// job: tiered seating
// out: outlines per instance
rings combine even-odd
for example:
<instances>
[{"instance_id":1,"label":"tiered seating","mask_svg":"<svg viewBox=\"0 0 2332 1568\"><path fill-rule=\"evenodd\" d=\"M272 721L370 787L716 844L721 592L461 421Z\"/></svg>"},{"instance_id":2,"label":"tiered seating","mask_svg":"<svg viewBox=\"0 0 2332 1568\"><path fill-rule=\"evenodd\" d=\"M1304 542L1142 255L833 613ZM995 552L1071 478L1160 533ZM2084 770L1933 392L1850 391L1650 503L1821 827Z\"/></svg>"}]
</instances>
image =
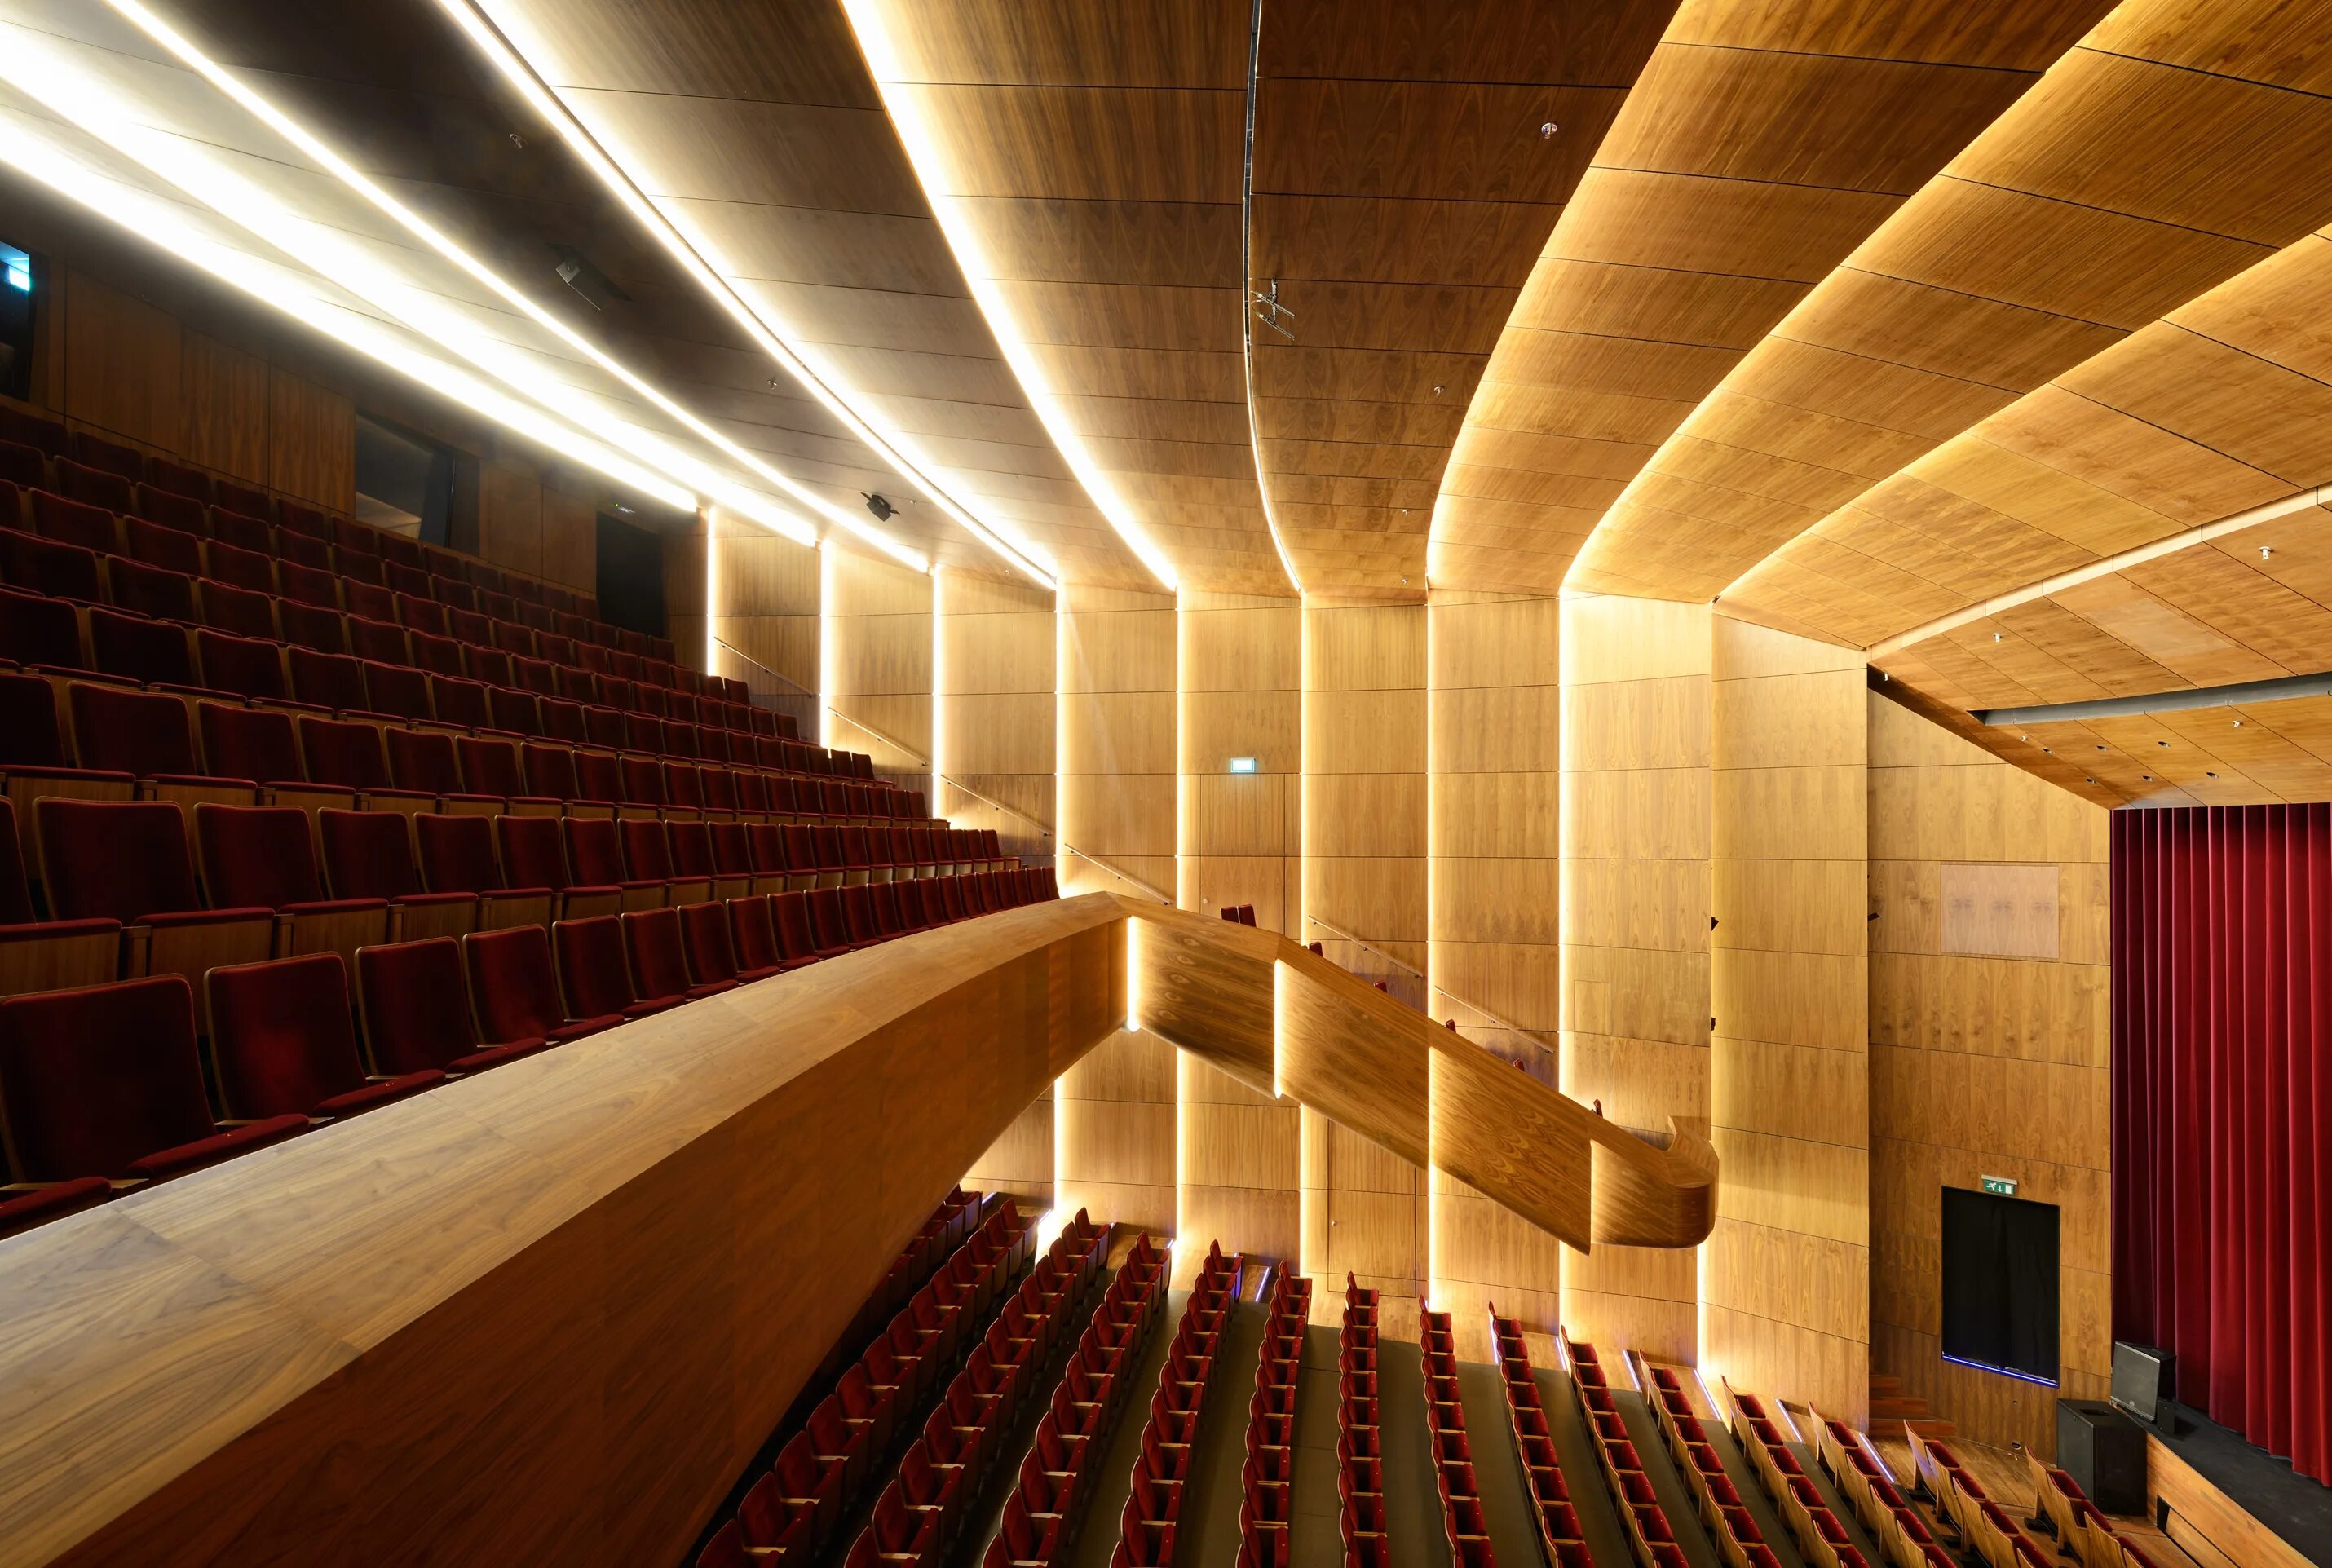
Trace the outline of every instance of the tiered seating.
<instances>
[{"instance_id":1,"label":"tiered seating","mask_svg":"<svg viewBox=\"0 0 2332 1568\"><path fill-rule=\"evenodd\" d=\"M1938 1515L1992 1568L2050 1568L2055 1554L2043 1551L1985 1491L1944 1441L1925 1439L1907 1426L1914 1459L1916 1481L1932 1500Z\"/></svg>"},{"instance_id":2,"label":"tiered seating","mask_svg":"<svg viewBox=\"0 0 2332 1568\"><path fill-rule=\"evenodd\" d=\"M2087 1498L2085 1492L2066 1470L2044 1463L2028 1449L2023 1456L2036 1492L2036 1519L2044 1522L2063 1550L2071 1553L2085 1568L2154 1568L2153 1561L2139 1546L2115 1530L2107 1515Z\"/></svg>"},{"instance_id":3,"label":"tiered seating","mask_svg":"<svg viewBox=\"0 0 2332 1568\"><path fill-rule=\"evenodd\" d=\"M1238 1568L1288 1568L1292 1556L1292 1494L1295 1411L1303 1347L1310 1312L1312 1282L1302 1276L1275 1275L1245 1440Z\"/></svg>"},{"instance_id":4,"label":"tiered seating","mask_svg":"<svg viewBox=\"0 0 2332 1568\"><path fill-rule=\"evenodd\" d=\"M1360 1287L1349 1272L1339 1341L1338 1477L1341 1534L1345 1568L1391 1568L1392 1555L1386 1527L1378 1368L1380 1292Z\"/></svg>"},{"instance_id":5,"label":"tiered seating","mask_svg":"<svg viewBox=\"0 0 2332 1568\"><path fill-rule=\"evenodd\" d=\"M986 1549L982 1568L1047 1568L1066 1562L1091 1493L1091 1477L1131 1390L1130 1373L1162 1314L1167 1296L1167 1257L1141 1235L1099 1305L1036 1429L1035 1438L1002 1511L998 1534ZM1188 1467L1187 1447L1178 1455L1161 1455ZM1165 1464L1158 1473L1188 1474Z\"/></svg>"},{"instance_id":6,"label":"tiered seating","mask_svg":"<svg viewBox=\"0 0 2332 1568\"><path fill-rule=\"evenodd\" d=\"M1495 1555L1488 1535L1479 1485L1467 1432L1449 1313L1434 1311L1419 1298L1420 1343L1427 1398L1428 1431L1437 1468L1444 1528L1454 1568L1495 1568Z\"/></svg>"},{"instance_id":7,"label":"tiered seating","mask_svg":"<svg viewBox=\"0 0 2332 1568\"><path fill-rule=\"evenodd\" d=\"M1728 1404L1727 1422L1763 1488L1772 1498L1806 1561L1816 1568L1870 1568L1861 1553L1850 1544L1847 1531L1802 1467L1766 1402L1756 1396L1740 1393L1725 1383L1723 1394Z\"/></svg>"},{"instance_id":8,"label":"tiered seating","mask_svg":"<svg viewBox=\"0 0 2332 1568\"><path fill-rule=\"evenodd\" d=\"M1131 1494L1122 1511L1120 1538L1111 1558L1112 1568L1166 1568L1174 1562L1176 1529L1199 1428L1220 1339L1238 1297L1241 1259L1224 1257L1218 1244L1212 1244L1193 1281L1152 1402L1133 1475Z\"/></svg>"},{"instance_id":9,"label":"tiered seating","mask_svg":"<svg viewBox=\"0 0 2332 1568\"><path fill-rule=\"evenodd\" d=\"M1883 1464L1868 1449L1856 1431L1842 1421L1813 1416L1816 1460L1832 1480L1895 1568L1954 1568L1954 1560L1936 1541L1926 1520L1900 1492ZM2120 1568L2118 1556L2104 1560L2096 1568Z\"/></svg>"},{"instance_id":10,"label":"tiered seating","mask_svg":"<svg viewBox=\"0 0 2332 1568\"><path fill-rule=\"evenodd\" d=\"M1563 1475L1520 1324L1515 1320L1496 1315L1494 1302L1487 1306L1492 1346L1501 1371L1507 1408L1524 1482L1537 1521L1543 1554L1552 1568L1592 1568L1592 1560Z\"/></svg>"},{"instance_id":11,"label":"tiered seating","mask_svg":"<svg viewBox=\"0 0 2332 1568\"><path fill-rule=\"evenodd\" d=\"M1735 1568L1781 1568L1781 1559L1763 1537L1690 1404L1676 1374L1667 1367L1649 1368L1649 1402L1666 1444L1675 1460L1701 1519L1716 1544L1721 1556Z\"/></svg>"},{"instance_id":12,"label":"tiered seating","mask_svg":"<svg viewBox=\"0 0 2332 1568\"><path fill-rule=\"evenodd\" d=\"M1592 1439L1604 1484L1613 1498L1633 1556L1646 1568L1683 1568L1687 1561L1626 1427L1596 1348L1559 1332L1558 1345L1571 1376L1572 1390Z\"/></svg>"}]
</instances>

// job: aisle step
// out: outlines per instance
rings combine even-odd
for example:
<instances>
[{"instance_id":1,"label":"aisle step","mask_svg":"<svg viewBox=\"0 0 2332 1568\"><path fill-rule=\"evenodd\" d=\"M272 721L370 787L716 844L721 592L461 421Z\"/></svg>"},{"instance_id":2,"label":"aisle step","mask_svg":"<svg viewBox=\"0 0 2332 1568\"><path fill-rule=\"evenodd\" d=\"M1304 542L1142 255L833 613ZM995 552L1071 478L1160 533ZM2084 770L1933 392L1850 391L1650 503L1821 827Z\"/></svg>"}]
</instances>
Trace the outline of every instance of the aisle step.
<instances>
[{"instance_id":1,"label":"aisle step","mask_svg":"<svg viewBox=\"0 0 2332 1568\"><path fill-rule=\"evenodd\" d=\"M1632 1560L1626 1534L1609 1490L1603 1484L1593 1439L1585 1423L1568 1373L1553 1364L1533 1367L1560 1463L1590 1551L1599 1567L1609 1564L1625 1568ZM1524 1560L1526 1564L1539 1561L1535 1553Z\"/></svg>"},{"instance_id":2,"label":"aisle step","mask_svg":"<svg viewBox=\"0 0 2332 1568\"><path fill-rule=\"evenodd\" d=\"M1240 1541L1238 1516L1243 1493L1244 1439L1269 1307L1260 1303L1240 1299L1234 1306L1223 1331L1199 1422L1192 1474L1183 1496L1176 1535L1175 1559L1182 1568L1215 1568L1236 1561Z\"/></svg>"}]
</instances>

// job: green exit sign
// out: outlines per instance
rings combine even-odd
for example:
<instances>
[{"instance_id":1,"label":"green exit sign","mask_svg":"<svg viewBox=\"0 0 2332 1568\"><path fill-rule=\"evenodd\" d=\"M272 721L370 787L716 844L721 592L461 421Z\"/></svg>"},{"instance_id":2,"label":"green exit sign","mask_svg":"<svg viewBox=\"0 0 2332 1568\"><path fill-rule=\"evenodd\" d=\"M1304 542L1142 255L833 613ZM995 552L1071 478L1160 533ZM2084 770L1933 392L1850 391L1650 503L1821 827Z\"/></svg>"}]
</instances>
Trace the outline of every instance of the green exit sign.
<instances>
[{"instance_id":1,"label":"green exit sign","mask_svg":"<svg viewBox=\"0 0 2332 1568\"><path fill-rule=\"evenodd\" d=\"M1992 1176L1982 1176L1981 1188L1984 1193L2000 1196L2012 1197L2016 1194L2018 1183L2015 1180Z\"/></svg>"}]
</instances>

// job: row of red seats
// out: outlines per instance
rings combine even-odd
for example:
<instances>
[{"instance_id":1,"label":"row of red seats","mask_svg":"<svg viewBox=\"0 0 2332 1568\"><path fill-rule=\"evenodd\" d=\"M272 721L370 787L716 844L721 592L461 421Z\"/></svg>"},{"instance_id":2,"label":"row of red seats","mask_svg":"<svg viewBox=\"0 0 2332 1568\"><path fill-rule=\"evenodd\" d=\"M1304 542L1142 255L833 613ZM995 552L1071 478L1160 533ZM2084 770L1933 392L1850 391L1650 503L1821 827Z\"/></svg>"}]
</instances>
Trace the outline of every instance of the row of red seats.
<instances>
[{"instance_id":1,"label":"row of red seats","mask_svg":"<svg viewBox=\"0 0 2332 1568\"><path fill-rule=\"evenodd\" d=\"M1851 1543L1848 1532L1803 1468L1763 1401L1754 1395L1739 1393L1725 1384L1725 1395L1731 1405L1729 1425L1760 1484L1773 1501L1805 1561L1818 1568L1870 1568L1866 1558ZM2029 1568L2048 1568L2045 1558ZM1994 1568L2011 1568L2004 1562Z\"/></svg>"},{"instance_id":2,"label":"row of red seats","mask_svg":"<svg viewBox=\"0 0 2332 1568\"><path fill-rule=\"evenodd\" d=\"M1701 1519L1730 1568L1782 1568L1780 1557L1764 1538L1685 1393L1677 1374L1666 1367L1650 1368L1651 1387L1647 1391L1652 1412Z\"/></svg>"},{"instance_id":3,"label":"row of red seats","mask_svg":"<svg viewBox=\"0 0 2332 1568\"><path fill-rule=\"evenodd\" d=\"M1223 920L1252 927L1257 924L1255 906L1251 904L1223 905L1219 913Z\"/></svg>"},{"instance_id":4,"label":"row of red seats","mask_svg":"<svg viewBox=\"0 0 2332 1568\"><path fill-rule=\"evenodd\" d=\"M1563 1471L1520 1324L1515 1319L1498 1316L1493 1302L1487 1307L1492 1349L1501 1372L1509 1420L1524 1482L1536 1519L1543 1555L1553 1568L1593 1568L1593 1562Z\"/></svg>"},{"instance_id":5,"label":"row of red seats","mask_svg":"<svg viewBox=\"0 0 2332 1568\"><path fill-rule=\"evenodd\" d=\"M1202 1412L1222 1335L1238 1299L1242 1257L1227 1258L1213 1242L1192 1283L1153 1396L1133 1473L1130 1495L1121 1512L1119 1540L1111 1556L1111 1568L1170 1568L1175 1558L1176 1532Z\"/></svg>"},{"instance_id":6,"label":"row of red seats","mask_svg":"<svg viewBox=\"0 0 2332 1568\"><path fill-rule=\"evenodd\" d=\"M673 661L671 642L598 622L597 599L556 584L506 571L481 559L366 524L236 481L81 431L70 433L62 422L0 404L0 481L28 490L51 490L73 502L205 535L236 540L245 548L283 546L287 555L303 546L327 548L470 583L519 603L568 617L578 631L641 658Z\"/></svg>"},{"instance_id":7,"label":"row of red seats","mask_svg":"<svg viewBox=\"0 0 2332 1568\"><path fill-rule=\"evenodd\" d=\"M927 1219L854 1315L853 1324L803 1391L809 1413L777 1447L772 1462L743 1488L734 1514L722 1524L699 1556L702 1564L801 1562L837 1536L844 1515L882 1456L872 1415L878 1402L871 1371L863 1359L885 1338L857 1334L862 1323L895 1324L903 1355L918 1358L924 1348L936 1350L941 1277L977 1274L979 1262L1009 1255L1017 1240L1024 1256L1034 1228L998 1194L982 1198L957 1190ZM931 1369L892 1358L881 1363L881 1376L931 1375ZM944 1295L952 1303L963 1293L951 1284Z\"/></svg>"},{"instance_id":8,"label":"row of red seats","mask_svg":"<svg viewBox=\"0 0 2332 1568\"><path fill-rule=\"evenodd\" d=\"M1853 1429L1840 1420L1816 1419L1815 1452L1818 1466L1831 1477L1836 1487L1896 1568L1950 1568L1956 1560L1940 1545L1926 1519L1897 1487L1891 1476ZM2123 1568L2117 1551L2095 1568Z\"/></svg>"},{"instance_id":9,"label":"row of red seats","mask_svg":"<svg viewBox=\"0 0 2332 1568\"><path fill-rule=\"evenodd\" d=\"M1489 1536L1465 1416L1450 1314L1433 1310L1421 1296L1419 1302L1422 1365L1427 1398L1428 1432L1434 1459L1445 1534L1454 1568L1495 1568L1495 1554Z\"/></svg>"},{"instance_id":10,"label":"row of red seats","mask_svg":"<svg viewBox=\"0 0 2332 1568\"><path fill-rule=\"evenodd\" d=\"M1238 1568L1288 1568L1292 1559L1292 1497L1295 1409L1304 1343L1310 1315L1312 1283L1308 1278L1282 1273L1275 1275L1245 1440Z\"/></svg>"},{"instance_id":11,"label":"row of red seats","mask_svg":"<svg viewBox=\"0 0 2332 1568\"><path fill-rule=\"evenodd\" d=\"M1387 1532L1382 1462L1381 1409L1377 1363L1380 1338L1380 1292L1361 1286L1348 1271L1344 1307L1339 1333L1338 1477L1341 1534L1345 1568L1391 1568L1391 1548Z\"/></svg>"},{"instance_id":12,"label":"row of red seats","mask_svg":"<svg viewBox=\"0 0 2332 1568\"><path fill-rule=\"evenodd\" d=\"M1907 1425L1913 1458L1916 1481L1934 1506L1939 1517L1992 1568L2043 1568L2054 1559L2026 1536L2008 1514L1993 1499L1949 1446L1939 1439L1926 1439ZM1745 1404L1753 1396L1736 1396Z\"/></svg>"},{"instance_id":13,"label":"row of red seats","mask_svg":"<svg viewBox=\"0 0 2332 1568\"><path fill-rule=\"evenodd\" d=\"M336 951L217 966L0 999L0 1135L9 1153L11 1186L0 1206L0 1234L72 1212L129 1187L200 1168L338 1118L662 1010L971 913L944 913L894 926L879 918L923 881L743 898L561 923L558 955L540 924L358 948L353 1007L345 960ZM929 885L999 908L1039 897L1042 883L1023 872L926 880ZM217 1105L211 1104L198 1047L195 983L202 986ZM841 901L842 922L829 932L819 899ZM361 1015L364 1059L350 1013ZM879 916L871 924L851 913L864 907Z\"/></svg>"},{"instance_id":14,"label":"row of red seats","mask_svg":"<svg viewBox=\"0 0 2332 1568\"><path fill-rule=\"evenodd\" d=\"M1595 1346L1573 1340L1559 1330L1557 1346L1570 1373L1572 1390L1593 1441L1605 1486L1615 1501L1633 1556L1647 1568L1686 1568L1688 1561L1657 1496L1650 1477L1629 1433Z\"/></svg>"},{"instance_id":15,"label":"row of red seats","mask_svg":"<svg viewBox=\"0 0 2332 1568\"><path fill-rule=\"evenodd\" d=\"M1037 1427L1001 1513L998 1532L982 1554L982 1568L1050 1568L1067 1560L1091 1493L1090 1478L1131 1390L1131 1372L1154 1331L1167 1302L1167 1258L1144 1234L1139 1235L1075 1347Z\"/></svg>"}]
</instances>

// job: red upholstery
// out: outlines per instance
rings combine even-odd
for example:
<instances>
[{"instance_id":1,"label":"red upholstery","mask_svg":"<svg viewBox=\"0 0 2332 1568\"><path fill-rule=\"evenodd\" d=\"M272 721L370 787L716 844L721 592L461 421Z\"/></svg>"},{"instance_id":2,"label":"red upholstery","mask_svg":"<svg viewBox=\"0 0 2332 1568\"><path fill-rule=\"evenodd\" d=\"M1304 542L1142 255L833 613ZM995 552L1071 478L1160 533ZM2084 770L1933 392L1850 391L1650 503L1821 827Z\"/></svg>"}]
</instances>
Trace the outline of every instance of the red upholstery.
<instances>
[{"instance_id":1,"label":"red upholstery","mask_svg":"<svg viewBox=\"0 0 2332 1568\"><path fill-rule=\"evenodd\" d=\"M289 695L282 658L274 642L225 635L206 627L196 630L195 642L202 684L256 701L280 701Z\"/></svg>"},{"instance_id":2,"label":"red upholstery","mask_svg":"<svg viewBox=\"0 0 2332 1568\"><path fill-rule=\"evenodd\" d=\"M321 842L327 884L336 899L386 899L393 904L438 904L462 902L467 895L455 893L431 894L423 887L406 816L400 813L339 810L327 808L316 812L318 833Z\"/></svg>"},{"instance_id":3,"label":"red upholstery","mask_svg":"<svg viewBox=\"0 0 2332 1568\"><path fill-rule=\"evenodd\" d=\"M561 1008L548 933L540 926L527 925L492 932L470 933L462 939L472 998L481 1036L492 1039L543 1037L555 1041L574 1040L622 1023L620 1014L570 1018Z\"/></svg>"},{"instance_id":4,"label":"red upholstery","mask_svg":"<svg viewBox=\"0 0 2332 1568\"><path fill-rule=\"evenodd\" d=\"M462 796L465 790L453 738L444 733L393 728L382 731L390 777L398 789L441 796Z\"/></svg>"},{"instance_id":5,"label":"red upholstery","mask_svg":"<svg viewBox=\"0 0 2332 1568\"><path fill-rule=\"evenodd\" d=\"M497 858L492 827L487 817L464 815L415 816L412 825L418 844L423 881L431 892L501 893L509 887ZM521 890L529 895L539 897L553 890L547 883Z\"/></svg>"},{"instance_id":6,"label":"red upholstery","mask_svg":"<svg viewBox=\"0 0 2332 1568\"><path fill-rule=\"evenodd\" d=\"M380 731L369 722L330 720L302 714L297 722L306 775L311 781L371 792L390 787L391 779L383 748Z\"/></svg>"},{"instance_id":7,"label":"red upholstery","mask_svg":"<svg viewBox=\"0 0 2332 1568\"><path fill-rule=\"evenodd\" d=\"M71 492L77 487L66 484L66 495L35 488L29 496L32 530L41 537L102 555L117 549L115 513L133 511L126 484L118 498L110 497L101 503ZM72 464L62 463L59 476L62 483Z\"/></svg>"},{"instance_id":8,"label":"red upholstery","mask_svg":"<svg viewBox=\"0 0 2332 1568\"><path fill-rule=\"evenodd\" d=\"M688 999L679 992L641 994L634 989L626 961L623 930L615 915L557 922L552 932L561 997L569 1015L580 1018L616 1015L627 1019L648 1016L680 1005Z\"/></svg>"},{"instance_id":9,"label":"red upholstery","mask_svg":"<svg viewBox=\"0 0 2332 1568\"><path fill-rule=\"evenodd\" d=\"M67 766L55 699L55 689L50 681L36 675L0 671L0 765L54 769Z\"/></svg>"},{"instance_id":10,"label":"red upholstery","mask_svg":"<svg viewBox=\"0 0 2332 1568\"><path fill-rule=\"evenodd\" d=\"M206 574L214 578L256 592L272 595L275 588L272 559L265 554L214 540L205 548Z\"/></svg>"},{"instance_id":11,"label":"red upholstery","mask_svg":"<svg viewBox=\"0 0 2332 1568\"><path fill-rule=\"evenodd\" d=\"M443 937L416 942L361 948L358 954L358 990L366 1037L376 1070L395 1076L435 1068L458 1073L481 1071L546 1048L554 1042L540 1037L505 1039L481 1047L471 1007L461 947L454 938Z\"/></svg>"},{"instance_id":12,"label":"red upholstery","mask_svg":"<svg viewBox=\"0 0 2332 1568\"><path fill-rule=\"evenodd\" d=\"M253 808L202 802L194 808L195 829L207 888L215 904L283 910L322 904L325 895L316 865L307 812L292 807ZM378 899L355 901L355 908Z\"/></svg>"},{"instance_id":13,"label":"red upholstery","mask_svg":"<svg viewBox=\"0 0 2332 1568\"><path fill-rule=\"evenodd\" d=\"M186 630L177 624L148 619L94 606L87 612L91 665L99 671L150 684L186 685L196 684L194 666Z\"/></svg>"},{"instance_id":14,"label":"red upholstery","mask_svg":"<svg viewBox=\"0 0 2332 1568\"><path fill-rule=\"evenodd\" d=\"M175 697L94 683L73 682L67 690L79 755L83 766L122 771L139 776L196 774L198 770L185 704Z\"/></svg>"},{"instance_id":15,"label":"red upholstery","mask_svg":"<svg viewBox=\"0 0 2332 1568\"><path fill-rule=\"evenodd\" d=\"M361 665L353 658L342 654L294 645L286 655L296 701L343 712L366 711L366 699Z\"/></svg>"},{"instance_id":16,"label":"red upholstery","mask_svg":"<svg viewBox=\"0 0 2332 1568\"><path fill-rule=\"evenodd\" d=\"M427 675L399 664L387 664L365 655L363 648L357 646L354 633L359 623L351 618L352 648L358 655L364 679L366 706L373 712L407 720L429 721L433 718Z\"/></svg>"},{"instance_id":17,"label":"red upholstery","mask_svg":"<svg viewBox=\"0 0 2332 1568\"><path fill-rule=\"evenodd\" d=\"M736 983L749 983L779 972L781 966L774 960L749 970L741 967L732 939L731 905L714 901L681 906L678 910L689 978L699 985L725 980ZM768 923L764 901L762 921Z\"/></svg>"},{"instance_id":18,"label":"red upholstery","mask_svg":"<svg viewBox=\"0 0 2332 1568\"><path fill-rule=\"evenodd\" d=\"M278 548L273 531L264 519L229 508L211 508L205 523L211 538L240 550L272 555Z\"/></svg>"},{"instance_id":19,"label":"red upholstery","mask_svg":"<svg viewBox=\"0 0 2332 1568\"><path fill-rule=\"evenodd\" d=\"M181 808L173 802L98 802L44 797L36 803L36 821L46 889L53 913L63 919L111 918L133 923L151 915L200 910Z\"/></svg>"},{"instance_id":20,"label":"red upholstery","mask_svg":"<svg viewBox=\"0 0 2332 1568\"><path fill-rule=\"evenodd\" d=\"M118 556L110 562L108 573L113 604L118 608L144 617L184 621L195 619L194 578L187 574Z\"/></svg>"},{"instance_id":21,"label":"red upholstery","mask_svg":"<svg viewBox=\"0 0 2332 1568\"><path fill-rule=\"evenodd\" d=\"M278 634L273 600L264 594L206 578L196 583L197 612L202 624L215 631L263 640L273 640Z\"/></svg>"},{"instance_id":22,"label":"red upholstery","mask_svg":"<svg viewBox=\"0 0 2332 1568\"><path fill-rule=\"evenodd\" d=\"M0 1202L0 1237L5 1237L103 1202L112 1195L112 1185L103 1178L91 1176L52 1183Z\"/></svg>"},{"instance_id":23,"label":"red upholstery","mask_svg":"<svg viewBox=\"0 0 2332 1568\"><path fill-rule=\"evenodd\" d=\"M0 529L0 576L20 589L87 602L100 601L103 596L98 557L87 550L14 529Z\"/></svg>"},{"instance_id":24,"label":"red upholstery","mask_svg":"<svg viewBox=\"0 0 2332 1568\"><path fill-rule=\"evenodd\" d=\"M634 985L639 994L648 997L682 996L693 1001L733 989L737 981L731 979L693 983L690 978L685 944L677 910L666 908L626 913L620 917L631 964Z\"/></svg>"},{"instance_id":25,"label":"red upholstery","mask_svg":"<svg viewBox=\"0 0 2332 1568\"><path fill-rule=\"evenodd\" d=\"M205 977L212 1010L213 1058L222 1102L232 1117L253 1118L289 1114L344 1116L416 1094L444 1081L443 1071L425 1070L369 1084L359 1063L351 1021L345 965L338 953L327 952L255 964L215 968Z\"/></svg>"},{"instance_id":26,"label":"red upholstery","mask_svg":"<svg viewBox=\"0 0 2332 1568\"><path fill-rule=\"evenodd\" d=\"M612 820L563 817L559 823L566 841L569 872L573 882L578 885L631 887L654 885L627 877L616 824Z\"/></svg>"},{"instance_id":27,"label":"red upholstery","mask_svg":"<svg viewBox=\"0 0 2332 1568\"><path fill-rule=\"evenodd\" d=\"M123 542L127 554L142 563L176 571L191 578L203 575L202 540L194 534L159 522L130 517L123 521Z\"/></svg>"},{"instance_id":28,"label":"red upholstery","mask_svg":"<svg viewBox=\"0 0 2332 1568\"><path fill-rule=\"evenodd\" d=\"M185 980L172 974L88 989L46 992L0 999L0 1106L17 1176L27 1181L60 1181L95 1175L160 1179L294 1136L308 1126L304 1117L285 1114L222 1133L211 1117L196 1052L192 994Z\"/></svg>"}]
</instances>

